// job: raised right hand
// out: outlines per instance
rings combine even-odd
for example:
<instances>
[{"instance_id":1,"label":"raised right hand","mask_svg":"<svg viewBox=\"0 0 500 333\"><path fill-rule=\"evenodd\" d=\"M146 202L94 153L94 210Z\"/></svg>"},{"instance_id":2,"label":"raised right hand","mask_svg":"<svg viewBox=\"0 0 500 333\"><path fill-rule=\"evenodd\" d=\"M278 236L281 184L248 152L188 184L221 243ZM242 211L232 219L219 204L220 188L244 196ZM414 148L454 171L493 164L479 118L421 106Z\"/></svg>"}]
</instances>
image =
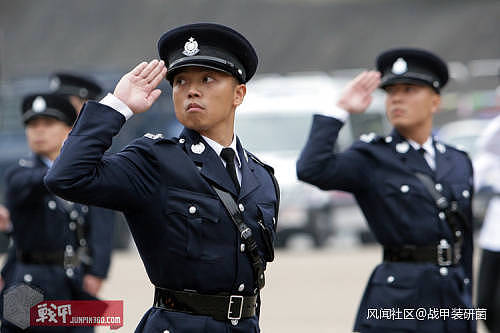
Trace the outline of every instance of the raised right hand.
<instances>
[{"instance_id":1,"label":"raised right hand","mask_svg":"<svg viewBox=\"0 0 500 333\"><path fill-rule=\"evenodd\" d=\"M351 113L361 113L365 111L372 102L372 92L379 86L381 74L377 71L364 71L347 84L342 93L340 98L337 103L337 106Z\"/></svg>"},{"instance_id":2,"label":"raised right hand","mask_svg":"<svg viewBox=\"0 0 500 333\"><path fill-rule=\"evenodd\" d=\"M167 70L163 61L153 60L150 63L143 62L138 65L131 71L123 76L117 84L113 94L123 102L136 114L147 111L161 94L161 90L156 88L165 77Z\"/></svg>"}]
</instances>

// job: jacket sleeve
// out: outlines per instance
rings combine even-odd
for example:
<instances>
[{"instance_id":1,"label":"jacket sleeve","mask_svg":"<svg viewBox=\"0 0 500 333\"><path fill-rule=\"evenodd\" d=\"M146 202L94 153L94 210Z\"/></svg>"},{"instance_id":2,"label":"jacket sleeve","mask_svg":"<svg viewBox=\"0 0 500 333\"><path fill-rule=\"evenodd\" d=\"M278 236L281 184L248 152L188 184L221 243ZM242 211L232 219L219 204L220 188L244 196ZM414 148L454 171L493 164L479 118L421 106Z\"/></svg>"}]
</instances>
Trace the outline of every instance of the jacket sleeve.
<instances>
[{"instance_id":1,"label":"jacket sleeve","mask_svg":"<svg viewBox=\"0 0 500 333\"><path fill-rule=\"evenodd\" d=\"M353 146L344 152L340 153L334 153L334 146L343 123L335 118L319 115L315 115L308 140L297 162L297 175L300 180L316 186L323 190L340 190L354 193L360 191L369 186L369 179L368 175L371 162L360 150Z\"/></svg>"},{"instance_id":2,"label":"jacket sleeve","mask_svg":"<svg viewBox=\"0 0 500 333\"><path fill-rule=\"evenodd\" d=\"M5 179L6 181L6 191L7 205L10 209L35 201L40 197L47 193L47 190L44 185L43 179L47 171L47 167L31 166L15 166L7 171Z\"/></svg>"},{"instance_id":3,"label":"jacket sleeve","mask_svg":"<svg viewBox=\"0 0 500 333\"><path fill-rule=\"evenodd\" d=\"M63 198L71 201L123 211L140 207L156 191L159 177L156 159L152 150L152 145L142 139L138 139L119 153L105 155L105 151L111 146L113 136L117 134L125 122L125 116L107 106L94 102L88 102L80 114L58 157L45 178L45 183L51 192Z\"/></svg>"},{"instance_id":4,"label":"jacket sleeve","mask_svg":"<svg viewBox=\"0 0 500 333\"><path fill-rule=\"evenodd\" d=\"M89 224L88 241L93 261L91 265L87 268L86 273L102 278L106 278L108 273L111 260L111 255L113 243L113 235L115 215L117 213L111 210L98 207L90 207L89 212Z\"/></svg>"}]
</instances>

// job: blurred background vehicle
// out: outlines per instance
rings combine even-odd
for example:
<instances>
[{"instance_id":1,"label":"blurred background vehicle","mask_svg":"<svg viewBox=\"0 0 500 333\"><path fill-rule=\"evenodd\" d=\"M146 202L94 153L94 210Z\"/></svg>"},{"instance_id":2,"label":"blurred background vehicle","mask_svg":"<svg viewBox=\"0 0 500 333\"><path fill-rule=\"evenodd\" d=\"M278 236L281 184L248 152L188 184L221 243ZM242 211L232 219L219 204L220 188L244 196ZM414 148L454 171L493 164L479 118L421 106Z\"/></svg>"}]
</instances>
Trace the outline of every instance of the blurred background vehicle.
<instances>
[{"instance_id":1,"label":"blurred background vehicle","mask_svg":"<svg viewBox=\"0 0 500 333\"><path fill-rule=\"evenodd\" d=\"M281 200L278 230L278 246L286 246L296 238L300 237L316 247L324 246L335 233L337 229L342 230L340 234L346 235L348 230L363 228L363 218L351 195L338 191L324 192L311 185L299 181L296 175L295 164L306 141L312 121L313 114L326 112L332 107L349 78L334 77L324 73L299 73L290 75L274 75L258 78L248 84L247 96L237 112L236 131L245 146L259 158L274 167L276 176L281 188ZM377 93L374 103L366 114L354 116L349 119L340 134L337 149L345 149L360 133L376 131L381 133L387 128L382 106L382 93Z\"/></svg>"}]
</instances>

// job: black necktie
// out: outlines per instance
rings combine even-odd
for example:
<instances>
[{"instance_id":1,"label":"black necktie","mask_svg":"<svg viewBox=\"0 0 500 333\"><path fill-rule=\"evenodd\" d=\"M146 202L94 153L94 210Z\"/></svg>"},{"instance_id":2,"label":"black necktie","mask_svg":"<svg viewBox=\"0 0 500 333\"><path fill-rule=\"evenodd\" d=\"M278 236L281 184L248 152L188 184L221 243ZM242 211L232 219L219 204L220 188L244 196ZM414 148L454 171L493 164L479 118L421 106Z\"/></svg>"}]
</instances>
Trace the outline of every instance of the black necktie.
<instances>
[{"instance_id":1,"label":"black necktie","mask_svg":"<svg viewBox=\"0 0 500 333\"><path fill-rule=\"evenodd\" d=\"M229 148L223 148L220 155L222 158L226 163L226 169L230 176L238 192L240 191L240 185L238 181L236 170L236 167L234 162L235 158L235 153L233 149Z\"/></svg>"}]
</instances>

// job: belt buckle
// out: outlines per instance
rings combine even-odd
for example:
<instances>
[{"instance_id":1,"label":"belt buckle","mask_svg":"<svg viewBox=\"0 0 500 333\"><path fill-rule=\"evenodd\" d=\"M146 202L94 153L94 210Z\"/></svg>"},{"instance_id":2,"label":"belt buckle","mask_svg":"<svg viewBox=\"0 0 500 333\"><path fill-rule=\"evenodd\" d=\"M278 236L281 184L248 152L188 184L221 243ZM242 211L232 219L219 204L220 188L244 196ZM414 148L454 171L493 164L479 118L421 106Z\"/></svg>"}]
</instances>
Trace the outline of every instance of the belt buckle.
<instances>
[{"instance_id":1,"label":"belt buckle","mask_svg":"<svg viewBox=\"0 0 500 333\"><path fill-rule=\"evenodd\" d=\"M437 246L437 261L439 266L451 266L452 264L453 255L451 247L447 240L444 239L443 238Z\"/></svg>"},{"instance_id":2,"label":"belt buckle","mask_svg":"<svg viewBox=\"0 0 500 333\"><path fill-rule=\"evenodd\" d=\"M242 315L243 303L243 301L244 297L240 295L231 295L229 301L227 316L228 320L240 320ZM237 303L239 302L239 308L238 312L236 316L234 315L233 306L235 303L238 307Z\"/></svg>"}]
</instances>

